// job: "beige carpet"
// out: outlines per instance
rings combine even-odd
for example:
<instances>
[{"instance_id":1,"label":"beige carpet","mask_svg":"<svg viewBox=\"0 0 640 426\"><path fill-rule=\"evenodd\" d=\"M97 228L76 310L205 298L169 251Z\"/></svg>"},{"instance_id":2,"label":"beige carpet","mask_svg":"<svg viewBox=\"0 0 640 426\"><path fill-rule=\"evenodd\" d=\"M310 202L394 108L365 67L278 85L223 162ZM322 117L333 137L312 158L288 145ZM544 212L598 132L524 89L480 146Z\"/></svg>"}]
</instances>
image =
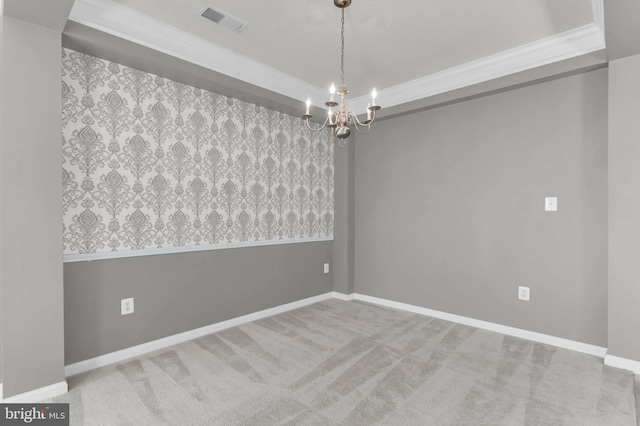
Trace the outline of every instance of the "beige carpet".
<instances>
[{"instance_id":1,"label":"beige carpet","mask_svg":"<svg viewBox=\"0 0 640 426\"><path fill-rule=\"evenodd\" d=\"M374 424L393 425L636 425L636 406L633 373L605 366L600 358L440 320L362 303L331 300L224 331L118 364L69 378L70 393L53 401L70 403L71 424L78 425L370 425Z\"/></svg>"}]
</instances>

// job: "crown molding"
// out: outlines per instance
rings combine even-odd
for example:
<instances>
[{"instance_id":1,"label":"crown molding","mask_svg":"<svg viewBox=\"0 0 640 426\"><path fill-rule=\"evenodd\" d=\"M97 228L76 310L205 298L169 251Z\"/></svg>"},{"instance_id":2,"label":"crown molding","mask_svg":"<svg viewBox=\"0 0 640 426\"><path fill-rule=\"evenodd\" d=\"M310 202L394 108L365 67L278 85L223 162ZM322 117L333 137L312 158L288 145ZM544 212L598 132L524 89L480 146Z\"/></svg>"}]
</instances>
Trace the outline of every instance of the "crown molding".
<instances>
[{"instance_id":1,"label":"crown molding","mask_svg":"<svg viewBox=\"0 0 640 426\"><path fill-rule=\"evenodd\" d=\"M309 96L313 99L323 99L326 95L326 90L236 53L110 0L76 0L69 19L84 25L181 59L248 83L302 102ZM388 88L379 91L379 100L386 108L414 101L557 62L605 49L603 0L592 0L593 22L589 24L552 36ZM355 111L365 111L370 96L364 95L351 100L349 109Z\"/></svg>"},{"instance_id":2,"label":"crown molding","mask_svg":"<svg viewBox=\"0 0 640 426\"><path fill-rule=\"evenodd\" d=\"M325 90L215 44L132 9L110 0L76 0L68 19L84 25L195 64L220 73L303 102L307 97L324 98Z\"/></svg>"},{"instance_id":3,"label":"crown molding","mask_svg":"<svg viewBox=\"0 0 640 426\"><path fill-rule=\"evenodd\" d=\"M378 99L385 108L425 98L513 74L601 50L605 48L604 32L597 24L591 23L565 32L511 49L398 85L378 91ZM351 109L355 111L365 110L370 98L365 95L354 99L351 104Z\"/></svg>"}]
</instances>

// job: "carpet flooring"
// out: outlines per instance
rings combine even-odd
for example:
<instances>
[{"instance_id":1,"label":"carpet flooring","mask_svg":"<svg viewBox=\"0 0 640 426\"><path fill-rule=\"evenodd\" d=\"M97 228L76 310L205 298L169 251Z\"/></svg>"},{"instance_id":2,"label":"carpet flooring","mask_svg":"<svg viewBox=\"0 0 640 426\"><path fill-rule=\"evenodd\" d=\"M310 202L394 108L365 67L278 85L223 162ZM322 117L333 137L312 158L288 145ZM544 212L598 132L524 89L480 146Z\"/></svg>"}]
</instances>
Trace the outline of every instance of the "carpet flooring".
<instances>
[{"instance_id":1,"label":"carpet flooring","mask_svg":"<svg viewBox=\"0 0 640 426\"><path fill-rule=\"evenodd\" d=\"M226 330L117 364L68 378L70 392L52 401L70 403L71 425L438 425L616 425L637 426L635 388L639 383L631 372L604 366L600 358L441 320L358 302L330 300Z\"/></svg>"}]
</instances>

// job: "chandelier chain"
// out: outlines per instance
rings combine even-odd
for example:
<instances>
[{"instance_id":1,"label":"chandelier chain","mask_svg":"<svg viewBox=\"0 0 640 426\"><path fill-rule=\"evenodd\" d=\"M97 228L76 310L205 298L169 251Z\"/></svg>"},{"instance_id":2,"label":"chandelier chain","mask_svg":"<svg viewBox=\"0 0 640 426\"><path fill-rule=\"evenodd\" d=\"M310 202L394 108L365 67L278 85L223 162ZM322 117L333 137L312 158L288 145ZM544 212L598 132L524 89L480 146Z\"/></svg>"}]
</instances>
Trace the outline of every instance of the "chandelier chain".
<instances>
[{"instance_id":1,"label":"chandelier chain","mask_svg":"<svg viewBox=\"0 0 640 426\"><path fill-rule=\"evenodd\" d=\"M345 24L344 26L345 18L344 20L345 13L345 9L343 8L340 10L342 11L341 24L341 85L344 86L344 51L345 47L344 36L344 30Z\"/></svg>"}]
</instances>

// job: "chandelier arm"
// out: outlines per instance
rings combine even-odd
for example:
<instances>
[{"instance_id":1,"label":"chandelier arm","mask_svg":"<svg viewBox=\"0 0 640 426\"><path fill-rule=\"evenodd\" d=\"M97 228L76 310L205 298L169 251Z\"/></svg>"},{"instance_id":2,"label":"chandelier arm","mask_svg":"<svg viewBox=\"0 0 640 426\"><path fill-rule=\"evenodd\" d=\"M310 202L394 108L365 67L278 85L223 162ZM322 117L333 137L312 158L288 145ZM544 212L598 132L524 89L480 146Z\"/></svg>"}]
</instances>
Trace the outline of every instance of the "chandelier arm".
<instances>
[{"instance_id":1,"label":"chandelier arm","mask_svg":"<svg viewBox=\"0 0 640 426\"><path fill-rule=\"evenodd\" d=\"M372 115L370 120L366 123L362 123L358 118L356 114L352 112L349 112L350 117L353 119L353 123L355 126L357 130L358 128L359 127L365 127L368 129L370 129L372 123L374 122L375 118L375 111L372 111Z\"/></svg>"},{"instance_id":2,"label":"chandelier arm","mask_svg":"<svg viewBox=\"0 0 640 426\"><path fill-rule=\"evenodd\" d=\"M357 122L353 122L353 127L358 133L363 134L367 134L369 133L371 128L370 124L365 125L361 123L359 125Z\"/></svg>"},{"instance_id":3,"label":"chandelier arm","mask_svg":"<svg viewBox=\"0 0 640 426\"><path fill-rule=\"evenodd\" d=\"M367 134L370 132L371 128L371 126L370 125L366 125L362 126L367 130L361 130L360 126L356 125L354 125L355 130L360 134Z\"/></svg>"},{"instance_id":4,"label":"chandelier arm","mask_svg":"<svg viewBox=\"0 0 640 426\"><path fill-rule=\"evenodd\" d=\"M313 131L320 131L328 127L327 125L329 120L329 117L327 117L324 122L316 127L311 126L309 122L309 119L305 119L306 127Z\"/></svg>"}]
</instances>

